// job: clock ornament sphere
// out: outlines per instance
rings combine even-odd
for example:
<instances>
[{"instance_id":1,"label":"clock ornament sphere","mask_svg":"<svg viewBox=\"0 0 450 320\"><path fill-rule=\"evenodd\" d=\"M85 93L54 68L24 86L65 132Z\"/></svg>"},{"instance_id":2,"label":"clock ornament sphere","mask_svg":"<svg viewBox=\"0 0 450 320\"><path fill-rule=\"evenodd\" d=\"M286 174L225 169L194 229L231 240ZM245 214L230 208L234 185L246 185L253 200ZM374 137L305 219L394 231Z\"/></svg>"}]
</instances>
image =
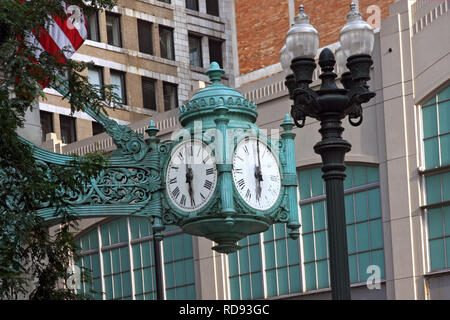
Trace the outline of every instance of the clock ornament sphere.
<instances>
[{"instance_id":1,"label":"clock ornament sphere","mask_svg":"<svg viewBox=\"0 0 450 320\"><path fill-rule=\"evenodd\" d=\"M167 197L171 205L183 213L188 213L202 209L207 204L214 194L217 182L217 173L215 159L212 150L203 141L192 139L180 143L173 148L167 166L165 175L165 184Z\"/></svg>"}]
</instances>

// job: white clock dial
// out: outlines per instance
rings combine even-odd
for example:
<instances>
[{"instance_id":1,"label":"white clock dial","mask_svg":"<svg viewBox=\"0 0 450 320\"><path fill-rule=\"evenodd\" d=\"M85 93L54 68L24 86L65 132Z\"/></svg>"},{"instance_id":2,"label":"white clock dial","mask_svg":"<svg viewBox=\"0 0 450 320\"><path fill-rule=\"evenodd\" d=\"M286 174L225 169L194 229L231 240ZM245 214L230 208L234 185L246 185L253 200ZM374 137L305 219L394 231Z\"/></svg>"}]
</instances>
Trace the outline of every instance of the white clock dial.
<instances>
[{"instance_id":1,"label":"white clock dial","mask_svg":"<svg viewBox=\"0 0 450 320\"><path fill-rule=\"evenodd\" d=\"M215 159L211 149L200 140L189 140L179 144L172 152L171 158L168 164L166 174L166 190L169 197L173 204L178 208L184 211L190 212L202 208L212 196L216 186L217 178L217 173Z\"/></svg>"},{"instance_id":2,"label":"white clock dial","mask_svg":"<svg viewBox=\"0 0 450 320\"><path fill-rule=\"evenodd\" d=\"M281 177L278 162L274 154L267 145L258 139L254 138L249 138L240 141L235 150L233 157L233 167L232 171L234 184L242 199L250 206L258 210L268 210L277 202L281 189Z\"/></svg>"}]
</instances>

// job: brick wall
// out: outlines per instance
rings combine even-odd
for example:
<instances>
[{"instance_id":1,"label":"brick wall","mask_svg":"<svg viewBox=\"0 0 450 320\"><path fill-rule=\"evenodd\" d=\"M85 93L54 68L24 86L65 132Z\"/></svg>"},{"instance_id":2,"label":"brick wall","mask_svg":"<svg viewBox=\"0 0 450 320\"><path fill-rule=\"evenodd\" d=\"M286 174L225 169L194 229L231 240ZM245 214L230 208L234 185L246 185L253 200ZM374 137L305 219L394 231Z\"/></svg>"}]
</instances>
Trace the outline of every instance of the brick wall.
<instances>
[{"instance_id":1,"label":"brick wall","mask_svg":"<svg viewBox=\"0 0 450 320\"><path fill-rule=\"evenodd\" d=\"M311 24L318 30L320 37L320 48L339 40L339 32L345 23L345 17L348 12L351 1L346 0L236 0L236 22L240 73L241 75L279 62L279 51L285 43L285 36L289 28L289 22L288 1L295 1L295 13L298 14L298 7L303 3L306 13L311 17ZM395 0L359 0L359 9L366 21L371 14L366 12L369 5L378 5L381 10L381 19L389 16L389 6Z\"/></svg>"}]
</instances>

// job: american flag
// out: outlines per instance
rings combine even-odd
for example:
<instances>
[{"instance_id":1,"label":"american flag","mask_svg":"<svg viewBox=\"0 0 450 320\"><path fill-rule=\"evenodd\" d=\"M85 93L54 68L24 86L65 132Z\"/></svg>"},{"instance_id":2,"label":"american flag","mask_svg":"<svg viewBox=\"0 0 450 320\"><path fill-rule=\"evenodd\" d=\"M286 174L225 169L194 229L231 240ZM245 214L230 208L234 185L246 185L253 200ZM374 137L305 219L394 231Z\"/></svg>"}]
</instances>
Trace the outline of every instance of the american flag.
<instances>
[{"instance_id":1,"label":"american flag","mask_svg":"<svg viewBox=\"0 0 450 320\"><path fill-rule=\"evenodd\" d=\"M50 23L40 29L40 37L38 42L35 36L36 32L27 34L25 41L31 44L36 48L35 55L37 58L44 51L45 51L54 56L58 56L59 52L64 49L63 53L65 58L69 59L82 44L87 37L87 29L86 20L79 7L72 5L67 5L64 1L62 3L66 16L64 17L59 17L55 15L51 15ZM33 0L20 0L23 2Z\"/></svg>"}]
</instances>

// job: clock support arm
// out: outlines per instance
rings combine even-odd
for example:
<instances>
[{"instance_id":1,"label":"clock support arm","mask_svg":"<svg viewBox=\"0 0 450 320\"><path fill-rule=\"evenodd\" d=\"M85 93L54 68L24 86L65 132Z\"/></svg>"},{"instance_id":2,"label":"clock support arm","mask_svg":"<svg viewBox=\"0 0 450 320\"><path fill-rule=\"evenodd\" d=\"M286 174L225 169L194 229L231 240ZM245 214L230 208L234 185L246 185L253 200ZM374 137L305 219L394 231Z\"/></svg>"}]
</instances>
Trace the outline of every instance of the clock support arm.
<instances>
[{"instance_id":1,"label":"clock support arm","mask_svg":"<svg viewBox=\"0 0 450 320\"><path fill-rule=\"evenodd\" d=\"M283 152L285 153L286 163L283 174L283 184L287 188L288 196L289 217L289 221L287 226L290 230L288 235L293 239L297 239L299 236L299 230L300 224L298 218L298 209L297 186L296 164L295 159L295 146L294 139L296 134L291 131L295 124L287 113L283 122L281 125L284 131L281 135L284 143L284 148Z\"/></svg>"}]
</instances>

